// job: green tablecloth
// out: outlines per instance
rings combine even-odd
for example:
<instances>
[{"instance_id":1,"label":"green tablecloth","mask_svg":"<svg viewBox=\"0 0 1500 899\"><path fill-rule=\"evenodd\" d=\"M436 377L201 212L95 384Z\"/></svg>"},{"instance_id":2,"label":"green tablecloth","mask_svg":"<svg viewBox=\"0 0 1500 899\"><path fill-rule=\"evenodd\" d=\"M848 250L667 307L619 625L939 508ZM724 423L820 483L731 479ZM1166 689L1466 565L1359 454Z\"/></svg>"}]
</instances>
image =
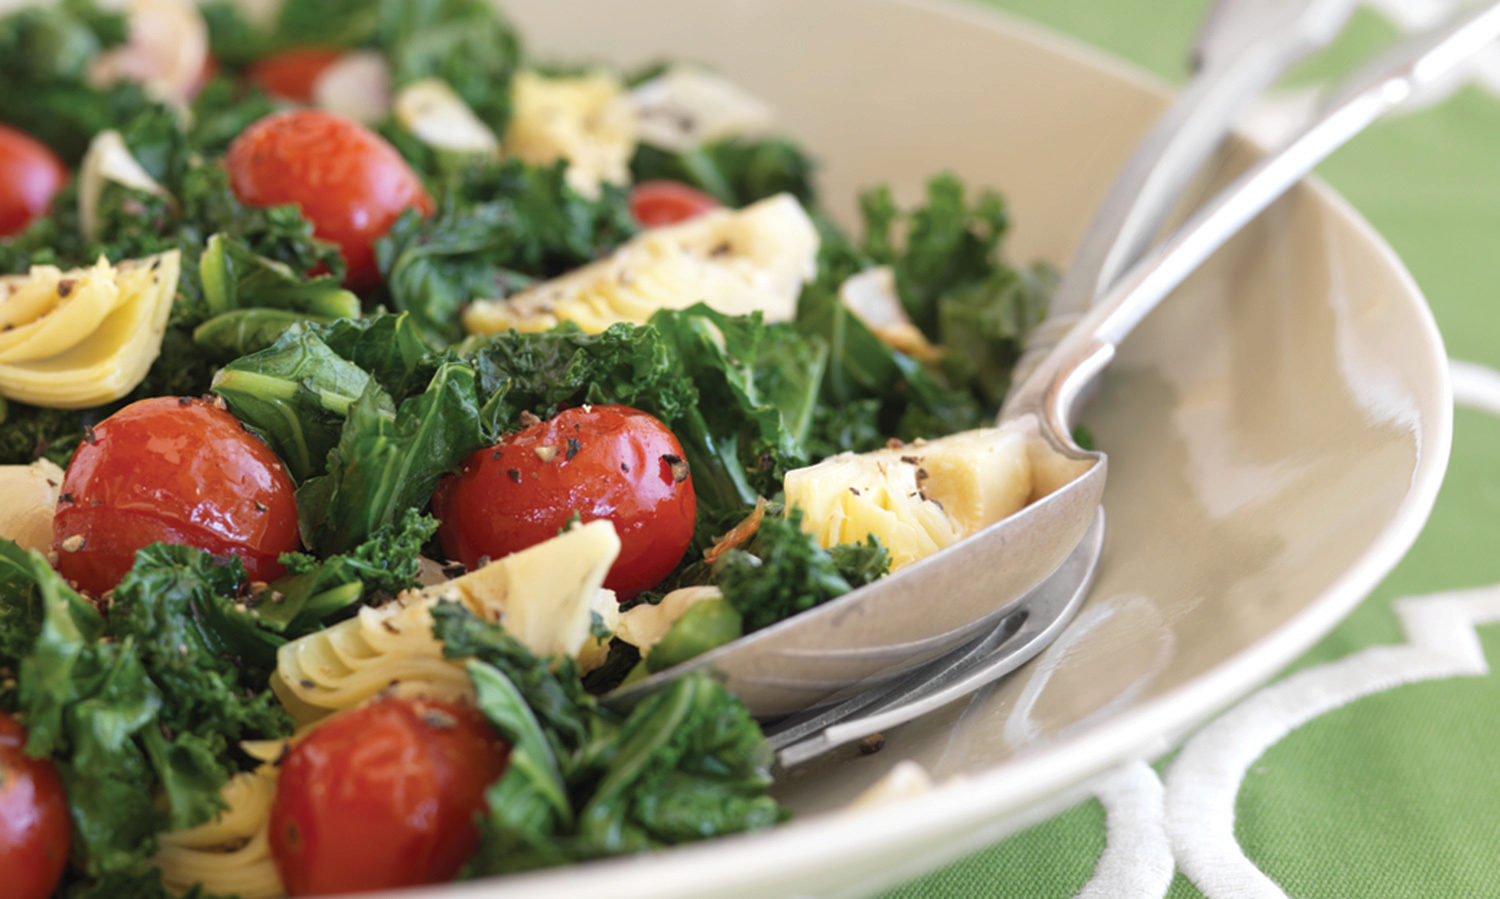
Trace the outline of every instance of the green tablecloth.
<instances>
[{"instance_id":1,"label":"green tablecloth","mask_svg":"<svg viewBox=\"0 0 1500 899\"><path fill-rule=\"evenodd\" d=\"M1431 520L1410 554L1350 618L1278 679L1194 735L1176 752L1152 765L1127 765L1098 781L1097 798L893 892L891 899L935 895L1146 899L1150 897L1500 897L1500 677L1489 664L1500 655L1500 443L1500 134L1500 49L1494 49L1476 74L1450 96L1427 107L1379 124L1331 159L1320 173L1361 211L1396 249L1428 296L1453 361L1458 408L1452 464ZM1174 81L1187 73L1184 52L1208 5L1206 0L991 0L995 5L1114 52ZM1462 4L1454 0L1367 0L1336 45L1288 78L1283 98L1337 76L1402 34L1444 17Z\"/></svg>"}]
</instances>

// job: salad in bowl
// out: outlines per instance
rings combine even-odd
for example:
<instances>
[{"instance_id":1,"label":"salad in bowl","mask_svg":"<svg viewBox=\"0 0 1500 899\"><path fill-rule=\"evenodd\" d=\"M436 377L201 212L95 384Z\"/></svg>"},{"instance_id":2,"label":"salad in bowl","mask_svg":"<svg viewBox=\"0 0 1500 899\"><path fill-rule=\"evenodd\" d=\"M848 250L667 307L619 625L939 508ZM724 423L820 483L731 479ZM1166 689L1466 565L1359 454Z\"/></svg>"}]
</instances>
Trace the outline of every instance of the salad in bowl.
<instances>
[{"instance_id":1,"label":"salad in bowl","mask_svg":"<svg viewBox=\"0 0 1500 899\"><path fill-rule=\"evenodd\" d=\"M693 674L621 711L597 696L809 609L964 539L1036 498L1025 445L990 424L1055 278L1046 266L1015 267L1000 255L1009 218L1001 197L935 174L922 204L903 210L882 187L862 196L863 223L846 229L820 210L812 162L763 103L705 66L668 61L630 72L533 56L500 12L483 0L287 0L283 3L65 0L0 16L0 464L0 852L24 896L270 896L357 892L560 865L774 826L788 815L768 794L771 756L758 724L722 684Z\"/></svg>"}]
</instances>

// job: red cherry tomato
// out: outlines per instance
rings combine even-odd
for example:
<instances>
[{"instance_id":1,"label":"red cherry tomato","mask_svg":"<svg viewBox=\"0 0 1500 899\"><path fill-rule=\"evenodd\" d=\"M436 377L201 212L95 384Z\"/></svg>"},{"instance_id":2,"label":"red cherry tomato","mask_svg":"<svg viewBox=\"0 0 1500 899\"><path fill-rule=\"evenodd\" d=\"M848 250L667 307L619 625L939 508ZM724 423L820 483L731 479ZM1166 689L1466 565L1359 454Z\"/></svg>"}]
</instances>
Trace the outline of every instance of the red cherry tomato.
<instances>
[{"instance_id":1,"label":"red cherry tomato","mask_svg":"<svg viewBox=\"0 0 1500 899\"><path fill-rule=\"evenodd\" d=\"M219 555L240 557L251 580L270 580L285 573L277 557L299 547L294 486L280 461L262 441L246 431L232 414L204 400L164 397L140 401L123 408L93 428L92 439L81 444L66 472L54 524L54 542L60 574L96 595L111 589L132 565L135 551L157 541L192 546Z\"/></svg>"},{"instance_id":2,"label":"red cherry tomato","mask_svg":"<svg viewBox=\"0 0 1500 899\"><path fill-rule=\"evenodd\" d=\"M378 135L354 121L322 110L301 109L272 114L251 125L231 143L226 160L233 190L241 201L256 208L294 203L313 224L315 235L338 244L348 265L347 285L366 288L379 282L373 245L408 207L430 215L434 205L422 184L396 150Z\"/></svg>"},{"instance_id":3,"label":"red cherry tomato","mask_svg":"<svg viewBox=\"0 0 1500 899\"><path fill-rule=\"evenodd\" d=\"M499 558L554 537L576 513L583 522L605 518L614 523L622 548L604 584L624 600L657 583L676 567L692 538L697 504L681 446L670 430L652 415L624 406L609 405L570 409L503 439L498 445L473 453L455 474L443 479L432 504L442 523L438 532L446 553L473 569L482 557Z\"/></svg>"},{"instance_id":4,"label":"red cherry tomato","mask_svg":"<svg viewBox=\"0 0 1500 899\"><path fill-rule=\"evenodd\" d=\"M715 198L708 194L679 182L668 180L655 180L638 183L630 190L629 203L632 214L639 224L648 228L674 224L690 219L722 206Z\"/></svg>"},{"instance_id":5,"label":"red cherry tomato","mask_svg":"<svg viewBox=\"0 0 1500 899\"><path fill-rule=\"evenodd\" d=\"M433 700L388 698L337 715L315 729L289 752L282 764L270 815L269 836L273 857L286 890L292 896L377 890L442 882L452 879L477 846L475 816L484 809L484 790L504 772L509 749L475 709Z\"/></svg>"},{"instance_id":6,"label":"red cherry tomato","mask_svg":"<svg viewBox=\"0 0 1500 899\"><path fill-rule=\"evenodd\" d=\"M320 47L305 47L287 50L264 58L251 65L248 70L250 80L271 95L299 103L310 103L313 97L313 88L319 76L343 55L342 50Z\"/></svg>"},{"instance_id":7,"label":"red cherry tomato","mask_svg":"<svg viewBox=\"0 0 1500 899\"><path fill-rule=\"evenodd\" d=\"M26 739L22 726L8 714L0 713L0 869L5 875L0 881L0 895L8 899L45 899L53 894L67 862L71 840L69 812L63 785L51 761L27 756L23 750Z\"/></svg>"},{"instance_id":8,"label":"red cherry tomato","mask_svg":"<svg viewBox=\"0 0 1500 899\"><path fill-rule=\"evenodd\" d=\"M47 213L54 196L68 178L67 170L55 154L45 145L23 132L0 124L0 237L8 237L21 231L34 219Z\"/></svg>"}]
</instances>

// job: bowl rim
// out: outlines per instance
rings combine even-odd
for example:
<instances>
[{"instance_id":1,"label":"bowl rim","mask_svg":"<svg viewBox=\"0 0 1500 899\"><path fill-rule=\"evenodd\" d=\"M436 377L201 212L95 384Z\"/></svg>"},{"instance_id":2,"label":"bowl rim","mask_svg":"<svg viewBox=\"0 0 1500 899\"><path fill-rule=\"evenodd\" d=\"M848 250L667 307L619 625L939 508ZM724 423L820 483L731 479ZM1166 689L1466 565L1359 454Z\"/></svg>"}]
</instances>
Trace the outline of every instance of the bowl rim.
<instances>
[{"instance_id":1,"label":"bowl rim","mask_svg":"<svg viewBox=\"0 0 1500 899\"><path fill-rule=\"evenodd\" d=\"M1373 226L1324 181L1312 175L1298 186L1388 265L1397 283L1413 300L1420 327L1414 339L1438 361L1435 381L1441 398L1420 434L1418 458L1406 492L1386 526L1336 581L1270 633L1187 682L1155 698L978 773L946 780L919 794L865 808L815 814L766 831L729 836L638 855L582 863L564 868L378 895L454 899L492 895L500 885L509 899L606 889L618 898L658 893L665 882L678 895L759 879L769 857L791 870L817 870L836 858L872 857L936 835L980 834L990 844L1006 835L981 829L1002 819L1017 821L1012 832L1067 808L1056 800L1076 801L1084 797L1067 792L1101 772L1130 760L1153 760L1180 742L1181 737L1273 678L1341 622L1403 558L1428 520L1448 465L1453 435L1452 389L1445 347L1429 303L1401 259ZM1176 89L1123 59L1010 13L969 0L884 0L892 5L960 19L975 27L1008 33L1167 100ZM911 875L976 849L967 841L952 838L945 850L928 849L911 871L889 870L892 877ZM1242 131L1236 134L1258 153L1268 148ZM629 875L651 869L650 882L631 884Z\"/></svg>"}]
</instances>

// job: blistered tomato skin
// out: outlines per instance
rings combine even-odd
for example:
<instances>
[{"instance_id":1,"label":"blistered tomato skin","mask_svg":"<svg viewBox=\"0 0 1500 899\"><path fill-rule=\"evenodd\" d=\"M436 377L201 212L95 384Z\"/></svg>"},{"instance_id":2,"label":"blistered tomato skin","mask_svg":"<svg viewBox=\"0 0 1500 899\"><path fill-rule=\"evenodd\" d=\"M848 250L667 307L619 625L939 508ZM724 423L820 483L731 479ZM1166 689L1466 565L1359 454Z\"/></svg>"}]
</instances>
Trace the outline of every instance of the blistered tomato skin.
<instances>
[{"instance_id":1,"label":"blistered tomato skin","mask_svg":"<svg viewBox=\"0 0 1500 899\"><path fill-rule=\"evenodd\" d=\"M696 515L696 497L680 443L665 425L647 413L624 406L606 405L569 409L503 439L499 444L472 454L456 473L443 481L434 497L434 510L442 523L438 532L446 554L474 569L484 557L496 559L554 537L575 515L582 521L610 519L621 541L621 551L604 584L623 600L655 585L676 567L692 538Z\"/></svg>"},{"instance_id":2,"label":"blistered tomato skin","mask_svg":"<svg viewBox=\"0 0 1500 899\"><path fill-rule=\"evenodd\" d=\"M22 131L0 124L0 237L8 237L20 232L33 220L47 213L54 196L67 180L68 172L62 162L48 147Z\"/></svg>"},{"instance_id":3,"label":"blistered tomato skin","mask_svg":"<svg viewBox=\"0 0 1500 899\"><path fill-rule=\"evenodd\" d=\"M272 114L252 124L231 143L226 159L232 188L239 200L253 207L296 205L313 224L315 235L338 245L347 264L346 284L354 289L375 286L380 281L373 245L407 209L417 209L424 217L433 211L433 203L422 184L397 151L381 137L353 120L317 109L299 109Z\"/></svg>"},{"instance_id":4,"label":"blistered tomato skin","mask_svg":"<svg viewBox=\"0 0 1500 899\"><path fill-rule=\"evenodd\" d=\"M339 714L320 725L290 751L281 765L268 830L273 857L286 891L293 896L359 892L451 881L477 846L475 816L484 810L484 790L504 772L509 749L475 709L454 704L413 698L388 698Z\"/></svg>"},{"instance_id":5,"label":"blistered tomato skin","mask_svg":"<svg viewBox=\"0 0 1500 899\"><path fill-rule=\"evenodd\" d=\"M97 596L112 588L132 565L135 551L157 541L191 546L219 555L239 556L251 580L270 580L285 573L277 557L299 547L294 486L279 458L258 438L248 432L230 412L201 399L162 397L132 403L93 428L67 467L53 529L58 572Z\"/></svg>"},{"instance_id":6,"label":"blistered tomato skin","mask_svg":"<svg viewBox=\"0 0 1500 899\"><path fill-rule=\"evenodd\" d=\"M339 49L310 46L282 51L255 62L247 69L250 80L271 95L299 103L312 102L314 87L320 75L344 54Z\"/></svg>"},{"instance_id":7,"label":"blistered tomato skin","mask_svg":"<svg viewBox=\"0 0 1500 899\"><path fill-rule=\"evenodd\" d=\"M20 724L8 714L0 713L0 873L0 895L8 899L45 899L53 894L67 863L71 840L69 813L63 786L51 760L34 758L24 753L25 733Z\"/></svg>"}]
</instances>

